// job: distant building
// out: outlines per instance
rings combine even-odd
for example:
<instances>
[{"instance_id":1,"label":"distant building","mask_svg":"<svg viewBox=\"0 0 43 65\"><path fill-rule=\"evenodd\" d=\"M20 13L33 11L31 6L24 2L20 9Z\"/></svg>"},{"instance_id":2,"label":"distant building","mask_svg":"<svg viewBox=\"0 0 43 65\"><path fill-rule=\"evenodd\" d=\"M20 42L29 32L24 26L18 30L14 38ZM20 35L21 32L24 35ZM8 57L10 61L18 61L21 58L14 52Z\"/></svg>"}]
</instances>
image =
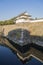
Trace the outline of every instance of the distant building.
<instances>
[{"instance_id":1,"label":"distant building","mask_svg":"<svg viewBox=\"0 0 43 65\"><path fill-rule=\"evenodd\" d=\"M43 22L43 18L37 19L39 18L35 19L34 19L30 16L32 15L30 15L26 12L23 13L17 16L15 21L16 23L27 22Z\"/></svg>"},{"instance_id":2,"label":"distant building","mask_svg":"<svg viewBox=\"0 0 43 65\"><path fill-rule=\"evenodd\" d=\"M16 23L23 22L30 22L31 19L32 21L32 18L30 14L29 16L27 12L25 12L23 13L18 16L17 15L16 22Z\"/></svg>"}]
</instances>

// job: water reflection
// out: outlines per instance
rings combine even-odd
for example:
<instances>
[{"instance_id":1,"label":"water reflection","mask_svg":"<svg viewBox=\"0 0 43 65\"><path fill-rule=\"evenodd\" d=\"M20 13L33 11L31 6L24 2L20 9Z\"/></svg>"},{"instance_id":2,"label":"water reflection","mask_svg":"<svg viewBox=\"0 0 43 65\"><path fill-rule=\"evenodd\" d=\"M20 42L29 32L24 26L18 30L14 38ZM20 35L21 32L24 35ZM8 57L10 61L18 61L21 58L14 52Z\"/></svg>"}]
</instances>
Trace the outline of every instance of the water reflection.
<instances>
[{"instance_id":1,"label":"water reflection","mask_svg":"<svg viewBox=\"0 0 43 65\"><path fill-rule=\"evenodd\" d=\"M43 65L42 63L33 58L30 59L32 60L28 60L30 61L24 64L20 61L20 59L15 55L17 54L12 53L12 51L8 48L1 46L0 47L0 65Z\"/></svg>"}]
</instances>

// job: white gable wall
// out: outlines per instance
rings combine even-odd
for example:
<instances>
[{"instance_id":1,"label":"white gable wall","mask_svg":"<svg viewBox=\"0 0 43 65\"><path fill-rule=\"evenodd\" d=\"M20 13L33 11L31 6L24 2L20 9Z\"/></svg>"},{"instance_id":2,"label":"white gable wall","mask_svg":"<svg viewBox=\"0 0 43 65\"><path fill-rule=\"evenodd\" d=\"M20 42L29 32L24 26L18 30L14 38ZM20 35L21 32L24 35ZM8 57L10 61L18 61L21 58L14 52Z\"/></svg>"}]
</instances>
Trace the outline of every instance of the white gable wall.
<instances>
[{"instance_id":1,"label":"white gable wall","mask_svg":"<svg viewBox=\"0 0 43 65\"><path fill-rule=\"evenodd\" d=\"M43 19L37 20L32 20L26 19L28 20L23 19L19 19L15 21L17 22L15 23L27 22L43 22Z\"/></svg>"},{"instance_id":2,"label":"white gable wall","mask_svg":"<svg viewBox=\"0 0 43 65\"><path fill-rule=\"evenodd\" d=\"M43 22L43 19L39 19L37 20L32 20L29 22Z\"/></svg>"},{"instance_id":3,"label":"white gable wall","mask_svg":"<svg viewBox=\"0 0 43 65\"><path fill-rule=\"evenodd\" d=\"M16 23L25 22L28 20L22 19L18 19L17 21L16 19Z\"/></svg>"}]
</instances>

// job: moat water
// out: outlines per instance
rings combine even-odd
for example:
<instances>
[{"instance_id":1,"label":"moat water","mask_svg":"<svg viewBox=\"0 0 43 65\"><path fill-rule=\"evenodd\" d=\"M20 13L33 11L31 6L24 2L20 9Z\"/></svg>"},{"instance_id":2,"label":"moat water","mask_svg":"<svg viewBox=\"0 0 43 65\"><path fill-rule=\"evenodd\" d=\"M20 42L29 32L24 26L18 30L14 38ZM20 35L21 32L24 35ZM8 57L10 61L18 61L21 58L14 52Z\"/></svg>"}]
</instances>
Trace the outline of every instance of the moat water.
<instances>
[{"instance_id":1,"label":"moat water","mask_svg":"<svg viewBox=\"0 0 43 65\"><path fill-rule=\"evenodd\" d=\"M43 65L43 63L40 62L36 59L35 58L31 58L31 60L29 60L25 63L24 63L18 58L16 54L12 52L9 48L2 46L0 46L0 65Z\"/></svg>"}]
</instances>

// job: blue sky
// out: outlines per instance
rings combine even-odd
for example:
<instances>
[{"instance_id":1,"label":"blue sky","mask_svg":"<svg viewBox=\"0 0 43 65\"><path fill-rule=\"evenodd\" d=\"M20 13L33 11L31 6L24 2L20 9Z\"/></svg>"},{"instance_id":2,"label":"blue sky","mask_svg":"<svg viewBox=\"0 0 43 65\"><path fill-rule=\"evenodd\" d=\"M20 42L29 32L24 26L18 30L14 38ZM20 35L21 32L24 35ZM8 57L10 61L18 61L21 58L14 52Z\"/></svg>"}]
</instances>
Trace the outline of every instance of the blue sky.
<instances>
[{"instance_id":1,"label":"blue sky","mask_svg":"<svg viewBox=\"0 0 43 65\"><path fill-rule=\"evenodd\" d=\"M43 19L43 0L0 0L0 20L4 20L12 18L25 11L29 12L28 13L32 15L32 17L36 17L41 18L42 17Z\"/></svg>"}]
</instances>

